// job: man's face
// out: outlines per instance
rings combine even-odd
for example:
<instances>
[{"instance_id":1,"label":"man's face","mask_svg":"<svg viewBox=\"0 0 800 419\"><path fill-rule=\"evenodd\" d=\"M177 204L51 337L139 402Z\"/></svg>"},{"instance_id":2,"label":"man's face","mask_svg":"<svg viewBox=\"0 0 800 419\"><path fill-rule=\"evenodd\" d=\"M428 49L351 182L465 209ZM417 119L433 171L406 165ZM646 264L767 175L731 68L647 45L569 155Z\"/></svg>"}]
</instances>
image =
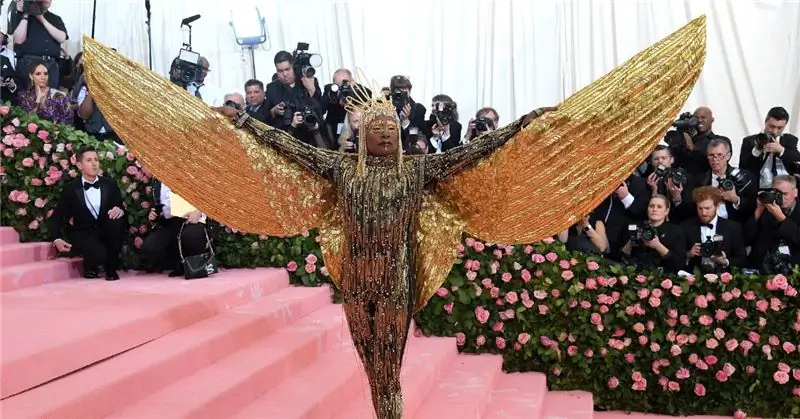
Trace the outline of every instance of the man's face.
<instances>
[{"instance_id":1,"label":"man's face","mask_svg":"<svg viewBox=\"0 0 800 419\"><path fill-rule=\"evenodd\" d=\"M203 83L208 74L210 70L210 65L207 59L203 57L201 60L202 69L198 75L197 80L195 80L199 83Z\"/></svg>"},{"instance_id":2,"label":"man's face","mask_svg":"<svg viewBox=\"0 0 800 419\"><path fill-rule=\"evenodd\" d=\"M77 166L85 177L93 178L97 176L99 172L99 161L98 154L93 151L84 152L81 156L81 160L77 162Z\"/></svg>"},{"instance_id":3,"label":"man's face","mask_svg":"<svg viewBox=\"0 0 800 419\"><path fill-rule=\"evenodd\" d=\"M265 97L265 93L263 89L258 85L250 85L252 86L247 86L245 90L247 103L252 106L256 106L260 104L264 101Z\"/></svg>"},{"instance_id":4,"label":"man's face","mask_svg":"<svg viewBox=\"0 0 800 419\"><path fill-rule=\"evenodd\" d=\"M696 204L697 212L698 219L703 223L709 223L713 220L716 215L717 211L717 206L712 199L708 199L701 201Z\"/></svg>"},{"instance_id":5,"label":"man's face","mask_svg":"<svg viewBox=\"0 0 800 419\"><path fill-rule=\"evenodd\" d=\"M713 117L710 111L706 108L698 108L695 113L699 123L698 128L697 128L699 132L707 132L711 131L713 122Z\"/></svg>"},{"instance_id":6,"label":"man's face","mask_svg":"<svg viewBox=\"0 0 800 419\"><path fill-rule=\"evenodd\" d=\"M788 182L782 181L774 181L772 187L782 192L783 196L781 208L785 209L789 209L796 202L798 195L798 189Z\"/></svg>"},{"instance_id":7,"label":"man's face","mask_svg":"<svg viewBox=\"0 0 800 419\"><path fill-rule=\"evenodd\" d=\"M652 157L652 163L654 167L664 166L666 168L671 168L674 160L668 149L664 149L662 150L658 150L653 152Z\"/></svg>"},{"instance_id":8,"label":"man's face","mask_svg":"<svg viewBox=\"0 0 800 419\"><path fill-rule=\"evenodd\" d=\"M243 109L244 107L244 100L241 95L235 94L228 96L225 97L225 101L226 103L229 101L239 105L239 109Z\"/></svg>"},{"instance_id":9,"label":"man's face","mask_svg":"<svg viewBox=\"0 0 800 419\"><path fill-rule=\"evenodd\" d=\"M338 72L334 75L333 79L333 83L339 86L341 86L344 81L348 81L348 84L352 84L352 81L350 77L347 73L342 71L343 72Z\"/></svg>"},{"instance_id":10,"label":"man's face","mask_svg":"<svg viewBox=\"0 0 800 419\"><path fill-rule=\"evenodd\" d=\"M784 120L777 120L773 118L768 118L765 122L765 132L770 133L776 136L776 137L781 136L786 126L788 121Z\"/></svg>"},{"instance_id":11,"label":"man's face","mask_svg":"<svg viewBox=\"0 0 800 419\"><path fill-rule=\"evenodd\" d=\"M399 140L399 133L396 121L392 118L388 116L380 116L373 120L366 135L367 152L371 155L381 157L391 155L397 153Z\"/></svg>"},{"instance_id":12,"label":"man's face","mask_svg":"<svg viewBox=\"0 0 800 419\"><path fill-rule=\"evenodd\" d=\"M719 145L712 147L708 148L708 160L709 164L714 172L720 173L726 169L730 158L730 153L724 145Z\"/></svg>"},{"instance_id":13,"label":"man's face","mask_svg":"<svg viewBox=\"0 0 800 419\"><path fill-rule=\"evenodd\" d=\"M279 81L286 85L292 85L295 81L295 76L293 66L287 61L276 64L276 73Z\"/></svg>"}]
</instances>

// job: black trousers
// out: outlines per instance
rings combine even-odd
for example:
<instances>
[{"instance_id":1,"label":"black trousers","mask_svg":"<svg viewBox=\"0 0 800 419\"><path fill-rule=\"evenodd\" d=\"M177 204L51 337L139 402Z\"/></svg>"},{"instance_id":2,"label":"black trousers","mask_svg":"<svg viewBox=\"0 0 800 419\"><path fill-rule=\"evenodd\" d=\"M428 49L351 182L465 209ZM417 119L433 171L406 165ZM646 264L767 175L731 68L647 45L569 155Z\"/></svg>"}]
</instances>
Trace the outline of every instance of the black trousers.
<instances>
[{"instance_id":1,"label":"black trousers","mask_svg":"<svg viewBox=\"0 0 800 419\"><path fill-rule=\"evenodd\" d=\"M59 77L59 63L57 58L51 57L47 57L43 62L43 57L24 55L17 58L16 69L18 81L19 85L17 91L23 91L31 87L31 77L29 73L31 65L35 62L42 61L48 71L49 80L48 81L48 85L52 88L59 89L60 80Z\"/></svg>"},{"instance_id":2,"label":"black trousers","mask_svg":"<svg viewBox=\"0 0 800 419\"><path fill-rule=\"evenodd\" d=\"M185 219L180 217L173 217L161 222L157 228L148 234L141 248L143 256L147 261L162 269L176 269L181 262L178 245L178 236ZM197 255L204 252L207 244L204 224L196 224L186 224L180 238L184 257Z\"/></svg>"},{"instance_id":3,"label":"black trousers","mask_svg":"<svg viewBox=\"0 0 800 419\"><path fill-rule=\"evenodd\" d=\"M84 269L93 270L104 266L107 273L120 269L120 256L127 228L127 222L124 216L119 219L111 220L105 215L94 228L74 231L70 234L70 239L73 246L73 251L80 255L83 260Z\"/></svg>"}]
</instances>

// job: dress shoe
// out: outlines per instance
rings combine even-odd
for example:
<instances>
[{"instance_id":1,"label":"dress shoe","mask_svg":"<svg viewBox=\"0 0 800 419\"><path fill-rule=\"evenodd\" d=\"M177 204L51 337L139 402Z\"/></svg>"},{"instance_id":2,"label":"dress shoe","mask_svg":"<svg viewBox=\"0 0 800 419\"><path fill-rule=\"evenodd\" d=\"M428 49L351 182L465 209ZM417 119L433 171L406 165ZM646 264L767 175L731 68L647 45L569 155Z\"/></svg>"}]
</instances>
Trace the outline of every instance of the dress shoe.
<instances>
[{"instance_id":1,"label":"dress shoe","mask_svg":"<svg viewBox=\"0 0 800 419\"><path fill-rule=\"evenodd\" d=\"M89 279L97 279L99 276L98 271L95 269L84 269L84 278Z\"/></svg>"},{"instance_id":2,"label":"dress shoe","mask_svg":"<svg viewBox=\"0 0 800 419\"><path fill-rule=\"evenodd\" d=\"M177 277L184 276L185 274L184 269L181 267L174 270L167 275L170 277Z\"/></svg>"},{"instance_id":3,"label":"dress shoe","mask_svg":"<svg viewBox=\"0 0 800 419\"><path fill-rule=\"evenodd\" d=\"M112 270L106 272L105 279L108 281L115 281L120 279L120 277L118 273L116 271Z\"/></svg>"}]
</instances>

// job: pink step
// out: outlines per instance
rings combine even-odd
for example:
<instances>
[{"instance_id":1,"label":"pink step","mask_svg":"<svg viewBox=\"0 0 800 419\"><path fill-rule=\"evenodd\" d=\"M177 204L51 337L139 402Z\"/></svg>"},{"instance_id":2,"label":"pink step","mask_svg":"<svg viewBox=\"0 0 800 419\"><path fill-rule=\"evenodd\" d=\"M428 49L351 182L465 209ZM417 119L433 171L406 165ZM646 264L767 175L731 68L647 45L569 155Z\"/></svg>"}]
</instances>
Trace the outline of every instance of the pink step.
<instances>
[{"instance_id":1,"label":"pink step","mask_svg":"<svg viewBox=\"0 0 800 419\"><path fill-rule=\"evenodd\" d=\"M80 278L82 275L81 270L81 259L58 258L58 259L7 266L0 267L0 292L7 292L29 287L37 286L73 278Z\"/></svg>"},{"instance_id":2,"label":"pink step","mask_svg":"<svg viewBox=\"0 0 800 419\"><path fill-rule=\"evenodd\" d=\"M288 276L285 270L273 269L223 271L211 278L191 281L159 275L139 275L112 282L101 280L73 280L22 289L11 293L0 294L3 320L3 334L0 371L0 398L5 398L145 343L288 286Z\"/></svg>"},{"instance_id":3,"label":"pink step","mask_svg":"<svg viewBox=\"0 0 800 419\"><path fill-rule=\"evenodd\" d=\"M4 244L0 247L0 267L6 268L11 266L25 264L33 262L43 261L55 258L56 254L55 249L51 243L37 242L24 243Z\"/></svg>"},{"instance_id":4,"label":"pink step","mask_svg":"<svg viewBox=\"0 0 800 419\"><path fill-rule=\"evenodd\" d=\"M678 418L685 419L730 419L730 416L725 417L715 416L682 416L678 417L674 416L640 413L633 412L629 413L625 412L594 412L594 418L599 419L674 419Z\"/></svg>"},{"instance_id":5,"label":"pink step","mask_svg":"<svg viewBox=\"0 0 800 419\"><path fill-rule=\"evenodd\" d=\"M513 373L503 374L499 377L493 390L491 402L483 409L482 419L517 419L536 418L540 417L548 390L546 376L541 373L529 372L531 373Z\"/></svg>"},{"instance_id":6,"label":"pink step","mask_svg":"<svg viewBox=\"0 0 800 419\"><path fill-rule=\"evenodd\" d=\"M241 350L323 306L330 303L330 290L325 287L315 288L287 287L265 297L167 335L93 366L0 402L3 411L18 417L66 417L99 418L139 401L162 388L191 375L235 352Z\"/></svg>"},{"instance_id":7,"label":"pink step","mask_svg":"<svg viewBox=\"0 0 800 419\"><path fill-rule=\"evenodd\" d=\"M18 243L19 241L19 236L16 230L12 227L0 226L0 244L4 245Z\"/></svg>"},{"instance_id":8,"label":"pink step","mask_svg":"<svg viewBox=\"0 0 800 419\"><path fill-rule=\"evenodd\" d=\"M456 342L454 338L420 338L410 337L408 344L401 377L401 385L403 390L404 408L404 417L412 418L422 404L430 391L435 387L437 382L454 360L458 358ZM337 419L371 419L375 417L370 392L365 373L361 372L361 378L360 389L355 398L338 412Z\"/></svg>"},{"instance_id":9,"label":"pink step","mask_svg":"<svg viewBox=\"0 0 800 419\"><path fill-rule=\"evenodd\" d=\"M278 331L270 336L180 381L176 382L135 405L109 416L109 419L133 419L162 417L177 418L199 418L215 419L224 417L253 402L265 393L279 387L317 360L323 352L341 349L342 338L348 333L341 307L328 302L326 307L311 314L298 322Z\"/></svg>"},{"instance_id":10,"label":"pink step","mask_svg":"<svg viewBox=\"0 0 800 419\"><path fill-rule=\"evenodd\" d=\"M419 419L438 418L479 418L483 409L490 401L493 388L497 379L502 373L502 357L489 355L482 356L472 355L459 355L446 371L433 390L427 396L424 402L414 416Z\"/></svg>"},{"instance_id":11,"label":"pink step","mask_svg":"<svg viewBox=\"0 0 800 419\"><path fill-rule=\"evenodd\" d=\"M545 397L543 412L541 419L592 419L594 414L593 397L591 393L580 391L550 391Z\"/></svg>"}]
</instances>

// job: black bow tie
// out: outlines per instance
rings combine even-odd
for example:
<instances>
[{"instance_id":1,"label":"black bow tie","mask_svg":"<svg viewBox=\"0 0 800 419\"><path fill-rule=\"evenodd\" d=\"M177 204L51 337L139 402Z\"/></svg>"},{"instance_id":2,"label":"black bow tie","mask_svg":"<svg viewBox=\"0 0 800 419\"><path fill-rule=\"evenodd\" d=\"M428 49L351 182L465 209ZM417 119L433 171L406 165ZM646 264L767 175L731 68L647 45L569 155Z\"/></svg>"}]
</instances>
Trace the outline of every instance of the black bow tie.
<instances>
[{"instance_id":1,"label":"black bow tie","mask_svg":"<svg viewBox=\"0 0 800 419\"><path fill-rule=\"evenodd\" d=\"M84 190L88 190L92 188L95 188L100 189L100 185L99 182L94 182L96 183L83 183L83 186Z\"/></svg>"},{"instance_id":2,"label":"black bow tie","mask_svg":"<svg viewBox=\"0 0 800 419\"><path fill-rule=\"evenodd\" d=\"M709 223L705 224L701 223L700 225L701 227L705 227L709 229L713 229L713 224Z\"/></svg>"}]
</instances>

